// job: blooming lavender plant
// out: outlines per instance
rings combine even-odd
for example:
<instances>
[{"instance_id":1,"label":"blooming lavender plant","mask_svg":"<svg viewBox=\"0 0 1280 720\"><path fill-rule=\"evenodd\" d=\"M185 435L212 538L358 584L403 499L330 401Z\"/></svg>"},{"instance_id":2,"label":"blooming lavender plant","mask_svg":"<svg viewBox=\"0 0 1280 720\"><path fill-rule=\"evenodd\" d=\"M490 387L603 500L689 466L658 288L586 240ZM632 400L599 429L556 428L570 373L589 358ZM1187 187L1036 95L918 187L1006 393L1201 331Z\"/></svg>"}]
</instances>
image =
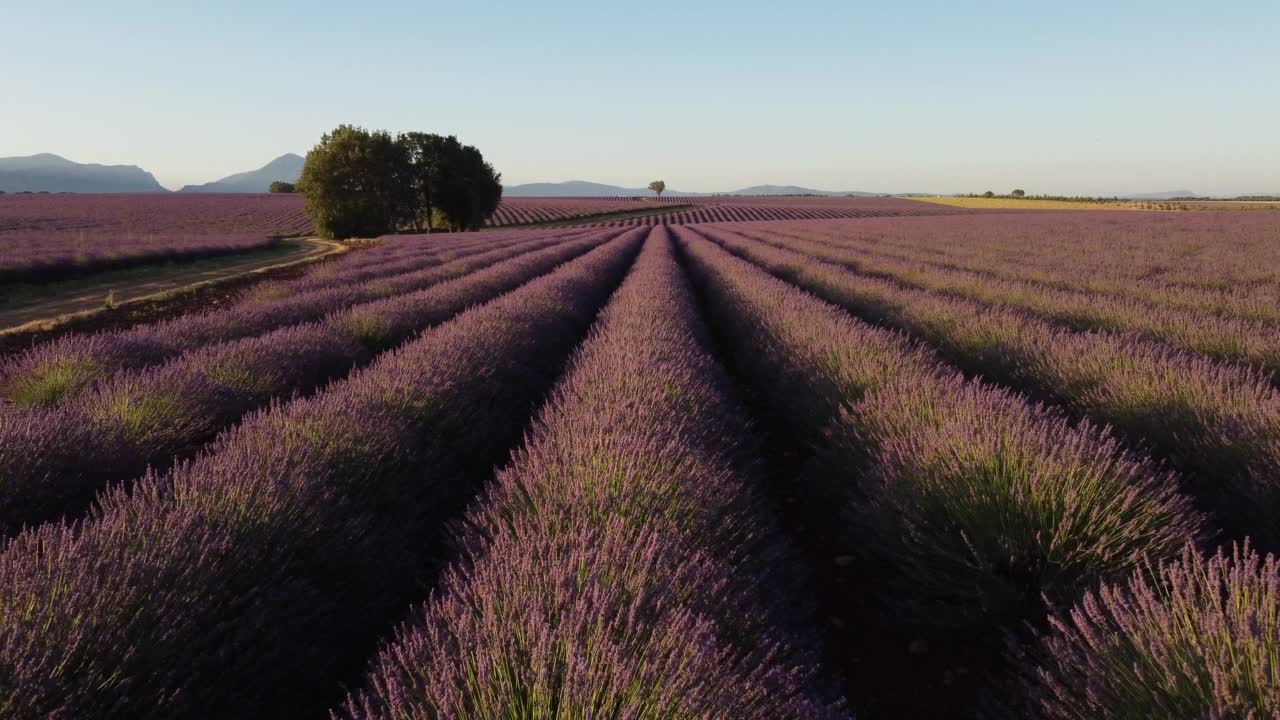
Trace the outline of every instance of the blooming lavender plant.
<instances>
[{"instance_id":1,"label":"blooming lavender plant","mask_svg":"<svg viewBox=\"0 0 1280 720\"><path fill-rule=\"evenodd\" d=\"M1272 554L1263 559L1247 545L1206 557L1188 546L1180 558L1138 571L1122 585L1105 585L1084 597L1069 613L1054 617L1037 650L1023 656L1028 662L1039 661L1024 673L1027 706L1017 711L1054 719L1137 718L1262 719L1280 716L1280 568Z\"/></svg>"}]
</instances>

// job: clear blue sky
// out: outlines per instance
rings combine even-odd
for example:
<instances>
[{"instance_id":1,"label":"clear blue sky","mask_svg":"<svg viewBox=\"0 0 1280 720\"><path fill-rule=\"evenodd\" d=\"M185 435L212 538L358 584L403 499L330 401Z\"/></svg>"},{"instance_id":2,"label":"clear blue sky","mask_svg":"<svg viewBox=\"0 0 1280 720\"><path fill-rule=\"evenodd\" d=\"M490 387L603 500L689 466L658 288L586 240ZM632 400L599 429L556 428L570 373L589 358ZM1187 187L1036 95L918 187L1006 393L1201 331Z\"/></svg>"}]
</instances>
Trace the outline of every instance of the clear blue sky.
<instances>
[{"instance_id":1,"label":"clear blue sky","mask_svg":"<svg viewBox=\"0 0 1280 720\"><path fill-rule=\"evenodd\" d=\"M323 132L342 122L393 130L416 129L452 133L482 149L510 183L579 179L638 186L662 176L672 188L709 191L766 183L849 190L950 192L1021 187L1031 192L1116 193L1189 189L1204 193L1280 192L1280 2L1103 2L979 4L948 2L546 2L217 2L195 10L186 2L44 2L0 5L0 156L55 152L80 162L141 164L171 188L253 168L286 151L304 153Z\"/></svg>"}]
</instances>

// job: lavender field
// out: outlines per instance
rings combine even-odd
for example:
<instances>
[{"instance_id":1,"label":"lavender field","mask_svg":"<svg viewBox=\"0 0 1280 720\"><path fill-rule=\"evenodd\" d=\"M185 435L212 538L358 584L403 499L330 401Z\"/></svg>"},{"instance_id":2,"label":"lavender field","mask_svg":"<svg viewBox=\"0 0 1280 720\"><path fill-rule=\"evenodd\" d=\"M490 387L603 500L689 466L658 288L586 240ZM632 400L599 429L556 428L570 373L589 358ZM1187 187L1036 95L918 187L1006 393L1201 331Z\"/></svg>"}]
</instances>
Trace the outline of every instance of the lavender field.
<instances>
[{"instance_id":1,"label":"lavender field","mask_svg":"<svg viewBox=\"0 0 1280 720\"><path fill-rule=\"evenodd\" d=\"M391 237L296 276L257 283L232 304L120 329L61 335L0 357L0 718L184 717L777 719L844 718L1280 718L1280 375L1280 217L1272 213L984 212L891 198L673 198L671 213L580 225ZM240 219L202 220L195 195L190 227L240 237L306 232L286 197L248 201ZM494 223L515 225L659 206L633 199L506 200ZM39 195L0 204L0 242L9 233L77 233L65 208L42 219ZM127 235L160 216L148 209L85 216L110 231L108 258L155 251ZM4 261L32 271L34 251Z\"/></svg>"},{"instance_id":2,"label":"lavender field","mask_svg":"<svg viewBox=\"0 0 1280 720\"><path fill-rule=\"evenodd\" d=\"M0 283L53 281L75 274L248 251L268 247L275 238L310 234L310 225L297 198L268 195L202 195L160 196L156 195L0 194Z\"/></svg>"}]
</instances>

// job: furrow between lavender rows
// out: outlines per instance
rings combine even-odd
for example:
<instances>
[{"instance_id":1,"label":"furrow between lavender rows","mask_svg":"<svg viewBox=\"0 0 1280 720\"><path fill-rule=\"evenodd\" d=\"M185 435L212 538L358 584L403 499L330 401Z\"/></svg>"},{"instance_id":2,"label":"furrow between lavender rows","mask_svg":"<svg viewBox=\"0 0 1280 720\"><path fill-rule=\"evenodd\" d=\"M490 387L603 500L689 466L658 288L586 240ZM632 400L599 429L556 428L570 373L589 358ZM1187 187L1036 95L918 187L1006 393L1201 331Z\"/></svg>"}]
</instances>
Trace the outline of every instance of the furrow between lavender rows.
<instances>
[{"instance_id":1,"label":"furrow between lavender rows","mask_svg":"<svg viewBox=\"0 0 1280 720\"><path fill-rule=\"evenodd\" d=\"M123 371L56 408L27 410L0 415L0 535L12 534L24 525L80 514L98 489L141 475L149 466L161 470L193 452L246 413L273 400L309 392L371 361L380 353L472 306L511 290L599 244L597 239L561 242L511 258L426 289L355 306L328 315L324 320L296 325L184 354L168 363L135 371Z\"/></svg>"},{"instance_id":2,"label":"furrow between lavender rows","mask_svg":"<svg viewBox=\"0 0 1280 720\"><path fill-rule=\"evenodd\" d=\"M194 461L143 480L128 493L116 492L83 524L42 526L7 543L0 562L0 676L6 680L0 711L5 717L294 717L318 713L339 698L341 683L369 660L376 643L430 580L440 529L515 442L539 402L638 252L643 235L629 233L492 302L471 309L313 397L278 405L255 414Z\"/></svg>"}]
</instances>

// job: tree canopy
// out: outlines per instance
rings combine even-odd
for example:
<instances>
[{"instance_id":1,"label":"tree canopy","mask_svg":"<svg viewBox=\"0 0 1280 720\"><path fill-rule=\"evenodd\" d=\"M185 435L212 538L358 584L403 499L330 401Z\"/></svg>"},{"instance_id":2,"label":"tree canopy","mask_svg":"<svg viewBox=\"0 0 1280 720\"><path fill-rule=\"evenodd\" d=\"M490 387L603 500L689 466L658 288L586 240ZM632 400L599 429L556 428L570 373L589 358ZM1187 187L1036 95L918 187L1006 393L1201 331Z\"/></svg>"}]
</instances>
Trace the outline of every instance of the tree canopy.
<instances>
[{"instance_id":1,"label":"tree canopy","mask_svg":"<svg viewBox=\"0 0 1280 720\"><path fill-rule=\"evenodd\" d=\"M502 193L501 176L475 147L461 144L456 137L418 132L403 133L393 138L387 133L344 125L326 135L307 156L298 189L306 198L306 208L321 236L337 238L371 237L410 227L420 232L433 229L470 230L481 228L500 204Z\"/></svg>"},{"instance_id":2,"label":"tree canopy","mask_svg":"<svg viewBox=\"0 0 1280 720\"><path fill-rule=\"evenodd\" d=\"M656 180L648 184L648 189L654 192L660 198L666 187L664 180Z\"/></svg>"},{"instance_id":3,"label":"tree canopy","mask_svg":"<svg viewBox=\"0 0 1280 720\"><path fill-rule=\"evenodd\" d=\"M296 192L296 186L292 183L281 181L275 181L270 184L269 189L269 193L292 193Z\"/></svg>"},{"instance_id":4,"label":"tree canopy","mask_svg":"<svg viewBox=\"0 0 1280 720\"><path fill-rule=\"evenodd\" d=\"M1024 190L1020 189L1015 189L1010 192L1011 197L1016 198L1024 198L1026 194Z\"/></svg>"}]
</instances>

